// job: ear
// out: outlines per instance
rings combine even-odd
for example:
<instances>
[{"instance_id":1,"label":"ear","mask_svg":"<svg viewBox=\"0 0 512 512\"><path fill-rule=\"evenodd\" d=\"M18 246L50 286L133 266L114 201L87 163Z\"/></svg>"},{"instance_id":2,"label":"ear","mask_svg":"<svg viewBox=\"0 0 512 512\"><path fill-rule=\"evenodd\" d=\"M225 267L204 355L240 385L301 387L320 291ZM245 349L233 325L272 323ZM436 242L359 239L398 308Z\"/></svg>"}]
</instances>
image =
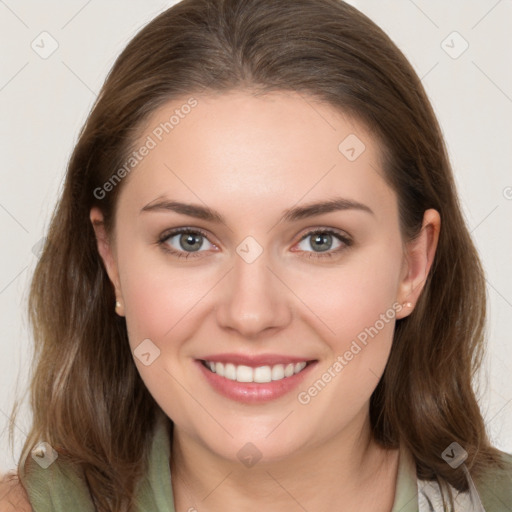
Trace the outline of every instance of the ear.
<instances>
[{"instance_id":1,"label":"ear","mask_svg":"<svg viewBox=\"0 0 512 512\"><path fill-rule=\"evenodd\" d=\"M115 245L106 233L103 214L97 206L90 209L90 220L93 226L95 232L98 250L103 262L110 280L114 286L116 298L122 306L116 308L116 312L121 316L123 316L124 307L122 297L122 292L120 284Z\"/></svg>"},{"instance_id":2,"label":"ear","mask_svg":"<svg viewBox=\"0 0 512 512\"><path fill-rule=\"evenodd\" d=\"M413 241L406 242L405 247L404 260L402 268L402 274L398 292L397 300L399 304L410 303L413 306L403 308L401 312L397 314L397 318L402 318L411 313L420 296L426 281L435 256L439 237L441 222L440 216L437 210L429 209L424 212L422 227L417 237Z\"/></svg>"}]
</instances>

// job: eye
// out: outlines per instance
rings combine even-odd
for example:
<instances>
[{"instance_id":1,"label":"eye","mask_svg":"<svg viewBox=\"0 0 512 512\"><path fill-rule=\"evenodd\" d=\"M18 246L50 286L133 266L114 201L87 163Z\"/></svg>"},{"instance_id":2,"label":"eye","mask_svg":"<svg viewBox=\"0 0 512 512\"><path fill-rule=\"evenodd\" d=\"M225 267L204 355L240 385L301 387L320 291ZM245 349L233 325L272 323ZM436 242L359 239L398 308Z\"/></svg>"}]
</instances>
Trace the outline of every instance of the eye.
<instances>
[{"instance_id":1,"label":"eye","mask_svg":"<svg viewBox=\"0 0 512 512\"><path fill-rule=\"evenodd\" d=\"M309 257L315 257L319 258L324 257L330 257L341 252L352 244L352 240L340 233L331 229L317 229L306 234L298 244L299 250L309 252L308 249L313 249Z\"/></svg>"},{"instance_id":2,"label":"eye","mask_svg":"<svg viewBox=\"0 0 512 512\"><path fill-rule=\"evenodd\" d=\"M197 229L187 228L179 228L171 231L168 231L161 235L158 242L165 251L180 257L195 257L197 252L205 252L200 249L204 248L205 242L212 247L216 247L212 243L208 241L206 234Z\"/></svg>"},{"instance_id":3,"label":"eye","mask_svg":"<svg viewBox=\"0 0 512 512\"><path fill-rule=\"evenodd\" d=\"M209 241L206 233L198 229L188 228L178 228L170 231L167 231L160 236L158 243L163 250L179 258L199 257L201 252L205 252L205 243L212 247L206 247L206 250L217 247ZM352 240L346 236L334 230L325 228L315 230L308 233L302 238L298 245L299 251L308 252L310 258L316 258L331 257L343 251L352 244Z\"/></svg>"}]
</instances>

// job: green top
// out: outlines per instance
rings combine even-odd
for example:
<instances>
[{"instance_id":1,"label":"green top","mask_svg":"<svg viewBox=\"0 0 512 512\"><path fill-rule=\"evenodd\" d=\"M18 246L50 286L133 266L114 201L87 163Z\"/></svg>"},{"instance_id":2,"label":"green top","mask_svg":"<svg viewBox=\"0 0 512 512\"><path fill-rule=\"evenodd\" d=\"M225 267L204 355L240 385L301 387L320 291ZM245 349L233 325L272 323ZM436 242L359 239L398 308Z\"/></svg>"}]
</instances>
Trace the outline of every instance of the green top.
<instances>
[{"instance_id":1,"label":"green top","mask_svg":"<svg viewBox=\"0 0 512 512\"><path fill-rule=\"evenodd\" d=\"M45 469L38 464L30 463L30 470L24 481L29 499L34 512L96 512L85 481L72 471L66 471L63 463L58 458ZM140 482L136 490L137 512L175 512L169 463L170 451L170 421L164 420L157 423L150 453L148 472ZM512 455L502 452L503 459L507 465L507 470L497 470L488 474L475 485L479 492L458 493L451 488L456 498L456 511L471 512L499 512L512 511ZM414 461L409 452L401 447L395 496L392 512L444 512L439 488L435 483L417 480Z\"/></svg>"}]
</instances>

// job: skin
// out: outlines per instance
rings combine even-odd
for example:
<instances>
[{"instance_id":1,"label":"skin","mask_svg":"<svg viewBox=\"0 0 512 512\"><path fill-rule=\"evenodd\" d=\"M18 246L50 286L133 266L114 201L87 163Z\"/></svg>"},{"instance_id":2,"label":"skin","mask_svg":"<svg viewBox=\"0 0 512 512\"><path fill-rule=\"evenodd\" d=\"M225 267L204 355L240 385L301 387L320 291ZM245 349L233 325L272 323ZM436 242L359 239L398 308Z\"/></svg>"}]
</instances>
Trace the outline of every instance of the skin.
<instances>
[{"instance_id":1,"label":"skin","mask_svg":"<svg viewBox=\"0 0 512 512\"><path fill-rule=\"evenodd\" d=\"M3 512L32 512L28 497L25 490L21 484L17 475L16 472L8 472L10 473L0 475L0 510Z\"/></svg>"},{"instance_id":2,"label":"skin","mask_svg":"<svg viewBox=\"0 0 512 512\"><path fill-rule=\"evenodd\" d=\"M174 423L171 465L173 489L177 511L252 510L392 510L399 451L382 449L371 438L369 428L369 399L383 372L391 347L395 320L389 321L320 393L305 405L298 402L296 393L306 390L348 349L355 337L395 304L402 305L396 319L411 314L432 264L441 223L436 210L426 210L420 235L412 244L403 240L399 226L396 195L383 178L378 141L359 123L328 105L295 93L277 92L258 97L241 90L214 96L195 96L199 103L126 177L119 197L114 237L109 238L103 227L101 210L94 207L89 215L97 236L99 250L121 306L116 313L125 316L132 351L148 337L161 353L148 367L133 358L149 391ZM276 400L262 404L242 404L223 397L210 387L196 367L195 358L222 352L247 354L276 353L319 360L313 372L300 388ZM195 257L179 258L165 252L156 240L167 230L181 227L201 228L207 235ZM284 210L336 197L357 201L369 207L373 213L354 209L330 212L291 222L278 222ZM212 222L169 211L140 213L141 208L164 195L177 201L207 206L223 215L225 223ZM326 241L330 259L314 244L315 236L306 236L313 228L334 229L353 240L346 246L335 237ZM139 139L140 144L188 98L170 103L154 112ZM351 162L338 149L339 143L354 133L367 147L357 159ZM247 236L252 236L264 251L253 263L247 263L235 250ZM250 441L263 457L250 469L241 463L236 453ZM187 254L179 235L167 240L166 245Z\"/></svg>"}]
</instances>

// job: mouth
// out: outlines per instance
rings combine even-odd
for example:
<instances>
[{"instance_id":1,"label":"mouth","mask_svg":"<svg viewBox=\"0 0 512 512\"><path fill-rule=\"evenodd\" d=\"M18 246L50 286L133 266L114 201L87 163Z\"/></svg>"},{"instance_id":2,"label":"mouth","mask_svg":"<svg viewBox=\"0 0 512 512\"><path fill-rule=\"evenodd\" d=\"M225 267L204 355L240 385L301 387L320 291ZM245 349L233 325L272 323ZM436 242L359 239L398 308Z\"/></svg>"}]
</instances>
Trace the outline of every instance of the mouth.
<instances>
[{"instance_id":1,"label":"mouth","mask_svg":"<svg viewBox=\"0 0 512 512\"><path fill-rule=\"evenodd\" d=\"M200 360L204 367L221 377L241 383L268 383L274 381L280 381L302 372L308 365L315 361L303 361L294 363L267 365L253 367L241 364L237 365L233 363L226 363L204 360Z\"/></svg>"},{"instance_id":2,"label":"mouth","mask_svg":"<svg viewBox=\"0 0 512 512\"><path fill-rule=\"evenodd\" d=\"M197 367L205 380L216 393L235 401L248 404L256 404L271 401L289 394L304 380L319 360L301 360L297 358L281 358L283 362L266 361L260 361L244 359L244 364L237 364L232 356L219 361L212 358L195 360ZM266 362L270 364L262 364Z\"/></svg>"}]
</instances>

